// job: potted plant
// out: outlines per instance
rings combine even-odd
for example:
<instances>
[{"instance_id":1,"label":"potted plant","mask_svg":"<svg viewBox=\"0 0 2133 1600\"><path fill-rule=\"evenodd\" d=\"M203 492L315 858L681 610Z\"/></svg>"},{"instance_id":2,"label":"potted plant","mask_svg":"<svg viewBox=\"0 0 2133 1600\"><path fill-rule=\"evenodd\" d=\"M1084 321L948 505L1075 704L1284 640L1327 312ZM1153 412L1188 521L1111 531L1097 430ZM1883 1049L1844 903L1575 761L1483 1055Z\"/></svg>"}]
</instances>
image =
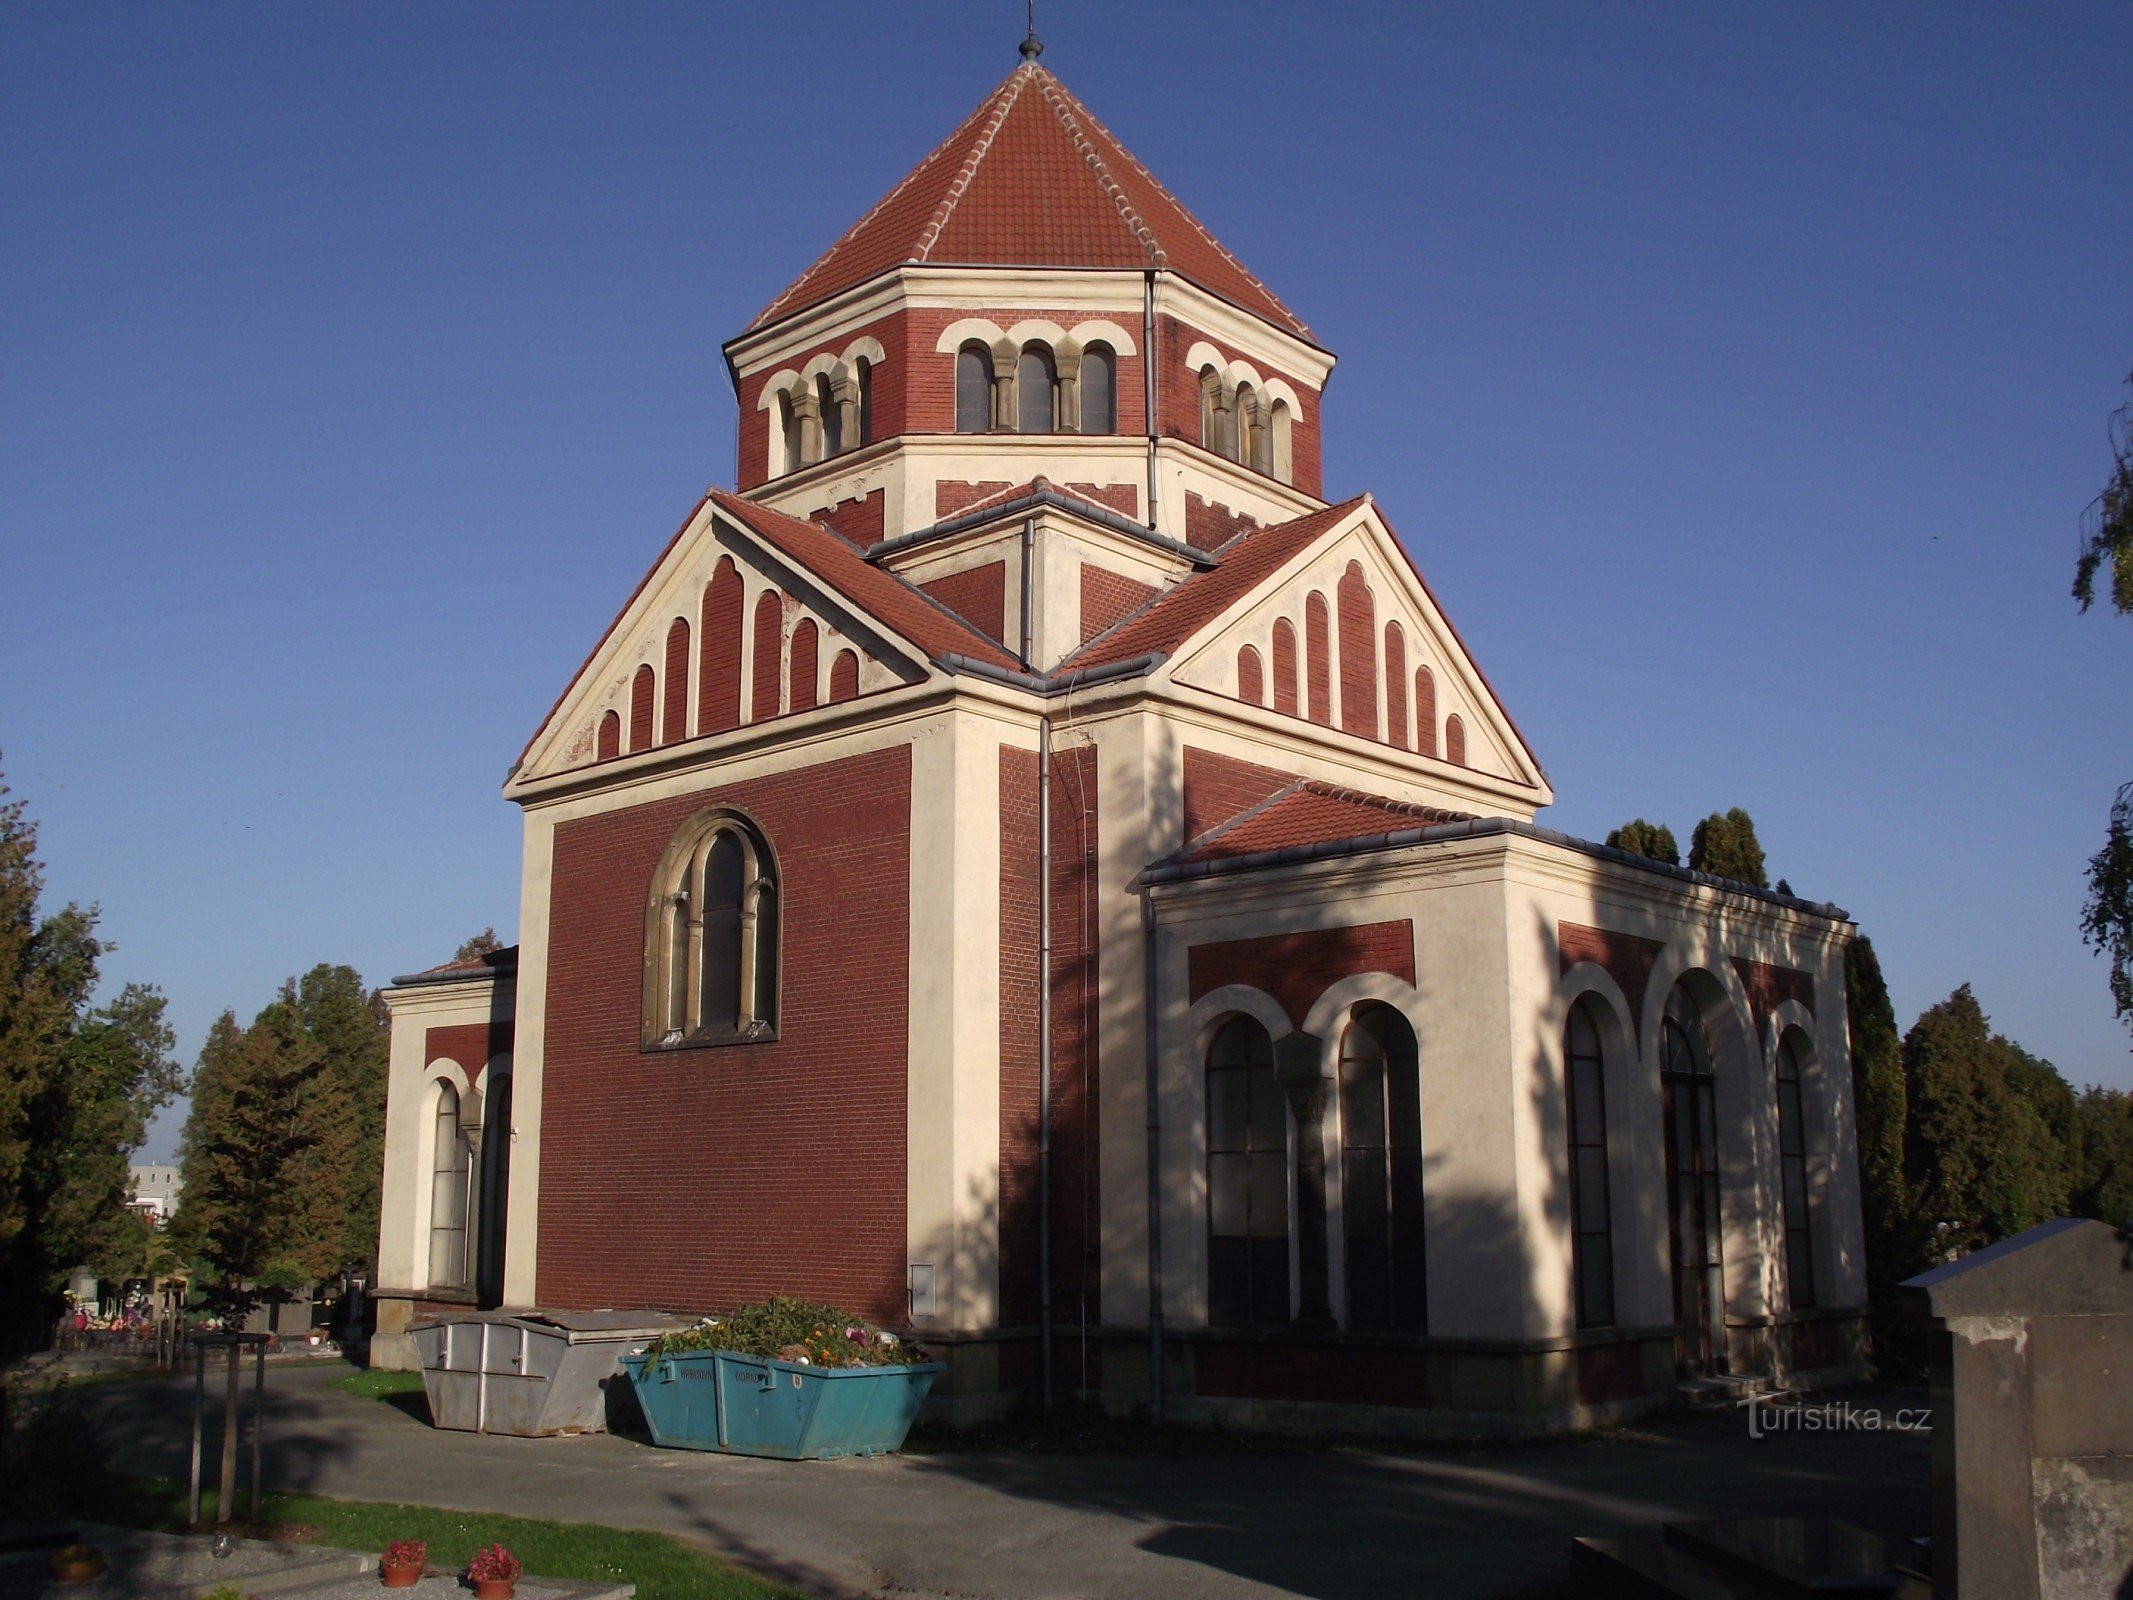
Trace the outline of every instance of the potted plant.
<instances>
[{"instance_id":1,"label":"potted plant","mask_svg":"<svg viewBox=\"0 0 2133 1600\"><path fill-rule=\"evenodd\" d=\"M426 1564L427 1552L426 1543L421 1540L396 1540L389 1543L381 1555L379 1565L383 1586L389 1588L413 1588L420 1579Z\"/></svg>"},{"instance_id":2,"label":"potted plant","mask_svg":"<svg viewBox=\"0 0 2133 1600\"><path fill-rule=\"evenodd\" d=\"M103 1552L85 1544L71 1543L53 1550L48 1557L48 1568L55 1582L62 1584L78 1584L92 1581L100 1575L104 1566Z\"/></svg>"},{"instance_id":3,"label":"potted plant","mask_svg":"<svg viewBox=\"0 0 2133 1600\"><path fill-rule=\"evenodd\" d=\"M523 1574L522 1563L500 1542L477 1551L467 1567L466 1577L478 1600L512 1600L516 1582Z\"/></svg>"}]
</instances>

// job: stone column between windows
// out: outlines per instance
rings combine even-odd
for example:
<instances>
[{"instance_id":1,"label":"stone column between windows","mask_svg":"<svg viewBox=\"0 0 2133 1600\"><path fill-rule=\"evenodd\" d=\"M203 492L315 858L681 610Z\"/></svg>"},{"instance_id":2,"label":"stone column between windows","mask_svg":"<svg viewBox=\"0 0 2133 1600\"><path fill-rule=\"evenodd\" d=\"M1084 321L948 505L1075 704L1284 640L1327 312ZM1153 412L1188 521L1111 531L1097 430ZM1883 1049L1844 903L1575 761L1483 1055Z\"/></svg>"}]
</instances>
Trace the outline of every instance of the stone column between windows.
<instances>
[{"instance_id":1,"label":"stone column between windows","mask_svg":"<svg viewBox=\"0 0 2133 1600\"><path fill-rule=\"evenodd\" d=\"M1322 1040L1309 1034L1293 1032L1274 1042L1275 1076L1285 1094L1296 1124L1295 1178L1297 1202L1298 1307L1295 1324L1307 1328L1332 1328L1333 1320L1330 1303L1324 1115L1334 1080L1324 1071Z\"/></svg>"}]
</instances>

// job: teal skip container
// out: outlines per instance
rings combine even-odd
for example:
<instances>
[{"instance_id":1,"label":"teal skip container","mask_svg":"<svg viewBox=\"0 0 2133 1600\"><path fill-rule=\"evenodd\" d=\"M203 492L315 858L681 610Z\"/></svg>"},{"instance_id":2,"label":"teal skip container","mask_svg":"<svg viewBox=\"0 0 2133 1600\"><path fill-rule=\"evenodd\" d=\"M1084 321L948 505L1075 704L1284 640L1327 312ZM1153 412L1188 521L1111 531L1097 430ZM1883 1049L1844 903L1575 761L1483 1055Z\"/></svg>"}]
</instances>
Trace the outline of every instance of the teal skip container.
<instances>
[{"instance_id":1,"label":"teal skip container","mask_svg":"<svg viewBox=\"0 0 2133 1600\"><path fill-rule=\"evenodd\" d=\"M874 1367L828 1368L714 1350L695 1350L661 1357L647 1377L652 1358L640 1353L624 1354L619 1362L630 1379L656 1445L786 1459L819 1459L892 1453L900 1448L943 1363Z\"/></svg>"}]
</instances>

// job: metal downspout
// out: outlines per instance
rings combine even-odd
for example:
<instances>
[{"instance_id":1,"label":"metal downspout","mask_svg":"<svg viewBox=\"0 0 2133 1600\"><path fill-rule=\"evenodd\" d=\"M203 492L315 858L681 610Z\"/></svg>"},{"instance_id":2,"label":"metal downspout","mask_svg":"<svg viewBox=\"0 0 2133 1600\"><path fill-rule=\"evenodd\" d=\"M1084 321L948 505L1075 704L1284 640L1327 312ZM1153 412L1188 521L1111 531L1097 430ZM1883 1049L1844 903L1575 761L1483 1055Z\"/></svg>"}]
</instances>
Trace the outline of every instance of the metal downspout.
<instances>
[{"instance_id":1,"label":"metal downspout","mask_svg":"<svg viewBox=\"0 0 2133 1600\"><path fill-rule=\"evenodd\" d=\"M1164 1327L1160 1200L1160 1143L1161 1121L1158 1091L1157 1041L1158 1037L1157 988L1158 973L1152 893L1142 886L1142 929L1144 949L1144 1093L1146 1100L1149 1354L1150 1358L1150 1416L1160 1424L1164 1415L1163 1331Z\"/></svg>"},{"instance_id":2,"label":"metal downspout","mask_svg":"<svg viewBox=\"0 0 2133 1600\"><path fill-rule=\"evenodd\" d=\"M1144 328L1143 351L1144 383L1144 420L1147 436L1146 465L1147 487L1147 525L1151 531L1159 531L1157 475L1156 363L1154 298L1155 270L1144 271Z\"/></svg>"},{"instance_id":3,"label":"metal downspout","mask_svg":"<svg viewBox=\"0 0 2133 1600\"><path fill-rule=\"evenodd\" d=\"M1051 1255L1051 1102L1052 1034L1051 981L1052 963L1051 868L1051 720L1047 712L1039 717L1038 824L1038 902L1039 946L1037 968L1038 990L1038 1244L1041 1404L1047 1411L1054 1403L1054 1340Z\"/></svg>"}]
</instances>

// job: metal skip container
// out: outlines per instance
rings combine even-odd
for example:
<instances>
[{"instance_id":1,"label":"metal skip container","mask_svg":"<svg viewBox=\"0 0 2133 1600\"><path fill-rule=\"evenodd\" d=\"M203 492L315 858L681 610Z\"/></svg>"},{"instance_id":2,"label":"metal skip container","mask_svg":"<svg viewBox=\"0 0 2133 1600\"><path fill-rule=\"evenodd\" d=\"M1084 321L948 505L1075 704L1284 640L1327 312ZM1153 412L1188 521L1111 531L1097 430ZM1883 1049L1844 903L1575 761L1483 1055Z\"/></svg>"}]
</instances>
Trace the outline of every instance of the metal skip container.
<instances>
[{"instance_id":1,"label":"metal skip container","mask_svg":"<svg viewBox=\"0 0 2133 1600\"><path fill-rule=\"evenodd\" d=\"M690 1318L642 1310L585 1312L467 1312L416 1325L412 1332L420 1357L432 1423L441 1428L524 1437L607 1430L609 1379L616 1374L619 1355L663 1333L690 1326ZM619 1383L616 1392L627 1395L629 1384Z\"/></svg>"}]
</instances>

